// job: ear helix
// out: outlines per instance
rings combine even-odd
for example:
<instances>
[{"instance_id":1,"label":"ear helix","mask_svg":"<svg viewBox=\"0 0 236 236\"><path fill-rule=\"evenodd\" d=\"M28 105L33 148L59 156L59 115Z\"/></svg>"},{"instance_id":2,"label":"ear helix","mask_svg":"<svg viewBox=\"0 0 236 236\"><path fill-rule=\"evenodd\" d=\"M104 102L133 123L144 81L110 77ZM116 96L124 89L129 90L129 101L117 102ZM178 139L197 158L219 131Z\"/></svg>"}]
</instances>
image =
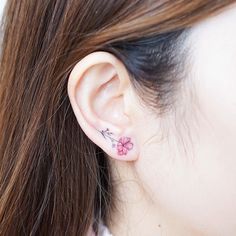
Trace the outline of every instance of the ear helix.
<instances>
[{"instance_id":1,"label":"ear helix","mask_svg":"<svg viewBox=\"0 0 236 236\"><path fill-rule=\"evenodd\" d=\"M105 139L110 140L112 147L112 148L116 149L118 155L127 155L128 152L133 149L134 144L132 142L130 137L123 136L118 139L116 139L113 137L114 135L109 129L108 127L107 129L100 131L99 131Z\"/></svg>"}]
</instances>

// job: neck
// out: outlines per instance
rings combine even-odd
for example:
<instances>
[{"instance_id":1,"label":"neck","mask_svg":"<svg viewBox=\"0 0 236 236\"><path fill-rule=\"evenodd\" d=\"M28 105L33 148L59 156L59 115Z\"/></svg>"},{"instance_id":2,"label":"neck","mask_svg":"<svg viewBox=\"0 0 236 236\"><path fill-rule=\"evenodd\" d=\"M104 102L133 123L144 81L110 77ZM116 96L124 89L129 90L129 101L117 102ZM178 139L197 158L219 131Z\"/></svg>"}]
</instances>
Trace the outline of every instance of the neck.
<instances>
[{"instance_id":1,"label":"neck","mask_svg":"<svg viewBox=\"0 0 236 236\"><path fill-rule=\"evenodd\" d=\"M116 204L116 211L111 213L111 219L107 226L113 236L135 236L140 235L151 236L155 235L156 236L190 236L188 235L195 236L203 235L193 231L179 222L154 202L141 185L139 180L134 176L132 164L128 167L127 163L115 163L115 169L113 165L113 170L114 182L117 183L116 190L117 201Z\"/></svg>"}]
</instances>

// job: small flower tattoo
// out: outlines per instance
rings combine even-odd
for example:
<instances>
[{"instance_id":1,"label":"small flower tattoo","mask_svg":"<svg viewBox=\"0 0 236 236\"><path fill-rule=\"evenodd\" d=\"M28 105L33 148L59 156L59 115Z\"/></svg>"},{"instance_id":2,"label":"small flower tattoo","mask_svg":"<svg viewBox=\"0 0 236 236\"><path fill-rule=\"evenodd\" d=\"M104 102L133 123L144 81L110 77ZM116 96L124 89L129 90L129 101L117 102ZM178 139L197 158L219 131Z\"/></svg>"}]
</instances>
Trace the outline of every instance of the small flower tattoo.
<instances>
[{"instance_id":1,"label":"small flower tattoo","mask_svg":"<svg viewBox=\"0 0 236 236\"><path fill-rule=\"evenodd\" d=\"M119 138L119 140L114 139L114 138L110 136L114 134L107 128L108 129L104 130L100 131L100 132L106 140L107 137L112 143L112 147L115 148L116 148L118 156L119 155L127 155L128 151L132 150L133 146L133 144L130 137L123 137Z\"/></svg>"},{"instance_id":2,"label":"small flower tattoo","mask_svg":"<svg viewBox=\"0 0 236 236\"><path fill-rule=\"evenodd\" d=\"M132 149L133 147L133 143L131 142L131 138L127 137L121 137L119 140L119 141L117 145L117 150L119 155L126 155L128 151Z\"/></svg>"}]
</instances>

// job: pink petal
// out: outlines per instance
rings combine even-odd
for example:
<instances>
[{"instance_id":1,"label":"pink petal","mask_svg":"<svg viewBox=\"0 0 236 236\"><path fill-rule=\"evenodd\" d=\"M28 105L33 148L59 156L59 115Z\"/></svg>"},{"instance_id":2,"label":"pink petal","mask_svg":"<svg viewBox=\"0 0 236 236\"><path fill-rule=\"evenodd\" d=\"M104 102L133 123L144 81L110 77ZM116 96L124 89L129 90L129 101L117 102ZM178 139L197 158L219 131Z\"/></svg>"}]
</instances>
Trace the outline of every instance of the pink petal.
<instances>
[{"instance_id":1,"label":"pink petal","mask_svg":"<svg viewBox=\"0 0 236 236\"><path fill-rule=\"evenodd\" d=\"M123 138L122 136L119 140L119 143L123 143Z\"/></svg>"},{"instance_id":2,"label":"pink petal","mask_svg":"<svg viewBox=\"0 0 236 236\"><path fill-rule=\"evenodd\" d=\"M130 141L130 138L128 137L124 137L123 142L124 143L126 143Z\"/></svg>"},{"instance_id":3,"label":"pink petal","mask_svg":"<svg viewBox=\"0 0 236 236\"><path fill-rule=\"evenodd\" d=\"M123 151L118 150L118 154L121 155L123 154Z\"/></svg>"},{"instance_id":4,"label":"pink petal","mask_svg":"<svg viewBox=\"0 0 236 236\"><path fill-rule=\"evenodd\" d=\"M125 146L126 148L130 150L131 148L132 150L133 144L134 143L127 143Z\"/></svg>"},{"instance_id":5,"label":"pink petal","mask_svg":"<svg viewBox=\"0 0 236 236\"><path fill-rule=\"evenodd\" d=\"M118 146L122 146L124 145L120 142L116 145Z\"/></svg>"},{"instance_id":6,"label":"pink petal","mask_svg":"<svg viewBox=\"0 0 236 236\"><path fill-rule=\"evenodd\" d=\"M123 153L126 155L128 150L127 149L123 149Z\"/></svg>"}]
</instances>

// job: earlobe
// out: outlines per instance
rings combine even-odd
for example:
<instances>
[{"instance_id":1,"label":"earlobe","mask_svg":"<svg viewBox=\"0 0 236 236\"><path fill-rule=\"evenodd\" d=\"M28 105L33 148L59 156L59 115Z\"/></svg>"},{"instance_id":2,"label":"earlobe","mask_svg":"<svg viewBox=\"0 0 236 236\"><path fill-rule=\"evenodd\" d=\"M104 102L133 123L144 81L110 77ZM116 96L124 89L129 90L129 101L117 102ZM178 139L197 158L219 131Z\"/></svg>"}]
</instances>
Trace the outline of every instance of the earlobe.
<instances>
[{"instance_id":1,"label":"earlobe","mask_svg":"<svg viewBox=\"0 0 236 236\"><path fill-rule=\"evenodd\" d=\"M135 134L131 115L128 111L130 110L130 96L129 89L131 89L128 73L126 73L125 68L119 60L111 54L106 52L94 52L85 57L76 64L69 77L67 89L72 108L81 127L84 132L92 141L106 152L111 158L127 161L133 161L137 159L138 155L138 145L134 138Z\"/></svg>"},{"instance_id":2,"label":"earlobe","mask_svg":"<svg viewBox=\"0 0 236 236\"><path fill-rule=\"evenodd\" d=\"M127 155L128 152L133 149L134 144L130 137L125 137L125 136L118 138L120 139L115 138L113 133L107 128L106 130L103 130L99 132L102 134L105 139L109 139L112 144L112 148L115 148L117 153L119 156L126 155Z\"/></svg>"}]
</instances>

